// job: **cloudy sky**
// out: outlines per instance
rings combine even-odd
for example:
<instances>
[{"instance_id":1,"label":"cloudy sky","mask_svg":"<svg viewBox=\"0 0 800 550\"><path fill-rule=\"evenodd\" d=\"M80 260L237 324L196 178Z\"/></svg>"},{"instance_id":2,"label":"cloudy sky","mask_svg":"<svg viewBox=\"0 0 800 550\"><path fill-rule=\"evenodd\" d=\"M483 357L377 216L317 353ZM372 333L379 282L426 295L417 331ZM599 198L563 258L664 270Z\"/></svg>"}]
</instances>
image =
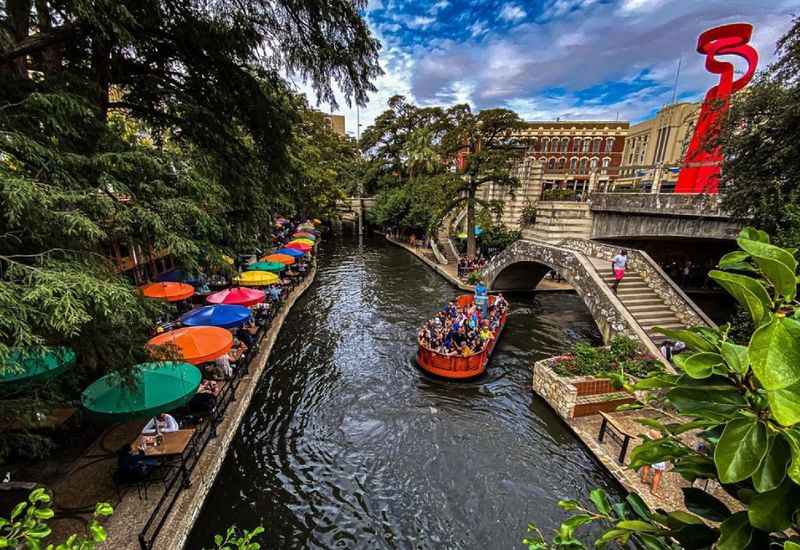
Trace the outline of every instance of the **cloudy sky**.
<instances>
[{"instance_id":1,"label":"cloudy sky","mask_svg":"<svg viewBox=\"0 0 800 550\"><path fill-rule=\"evenodd\" d=\"M400 93L420 105L447 105L466 101L475 108L507 107L529 120L566 119L643 120L671 100L679 58L682 65L677 88L678 100L697 100L716 79L704 71L704 57L695 52L697 34L708 28L728 22L748 21L754 25L753 45L759 50L761 67L773 59L776 40L790 27L792 15L800 15L800 0L371 0L365 14L373 31L382 43L381 62L386 74L375 82L378 89L367 106L359 111L363 128L385 109L387 98ZM357 114L342 101L339 112L347 116L347 130L355 134Z\"/></svg>"}]
</instances>

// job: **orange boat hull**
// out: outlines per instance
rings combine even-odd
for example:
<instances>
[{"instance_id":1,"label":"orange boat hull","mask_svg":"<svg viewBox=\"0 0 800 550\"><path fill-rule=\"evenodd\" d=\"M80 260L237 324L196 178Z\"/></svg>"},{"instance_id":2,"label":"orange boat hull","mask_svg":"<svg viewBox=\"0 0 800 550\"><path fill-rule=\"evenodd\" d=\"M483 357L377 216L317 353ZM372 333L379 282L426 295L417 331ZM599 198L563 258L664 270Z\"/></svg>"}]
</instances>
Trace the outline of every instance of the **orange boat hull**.
<instances>
[{"instance_id":1,"label":"orange boat hull","mask_svg":"<svg viewBox=\"0 0 800 550\"><path fill-rule=\"evenodd\" d=\"M454 355L450 356L441 354L419 345L416 360L421 369L431 374L445 378L454 379L467 379L479 376L485 372L492 353L505 325L507 314L504 314L500 321L499 328L482 352L468 356ZM462 307L472 301L472 296L467 295L459 297L458 304ZM494 297L490 297L490 302L494 301Z\"/></svg>"}]
</instances>

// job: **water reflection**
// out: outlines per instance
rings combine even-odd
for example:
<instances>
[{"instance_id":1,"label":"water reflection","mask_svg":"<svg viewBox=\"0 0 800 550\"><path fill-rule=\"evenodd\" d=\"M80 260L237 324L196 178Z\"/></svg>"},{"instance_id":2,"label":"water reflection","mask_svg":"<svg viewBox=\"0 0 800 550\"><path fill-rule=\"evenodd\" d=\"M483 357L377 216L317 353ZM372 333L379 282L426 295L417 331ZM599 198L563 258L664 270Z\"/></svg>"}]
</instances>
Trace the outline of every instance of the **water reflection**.
<instances>
[{"instance_id":1,"label":"water reflection","mask_svg":"<svg viewBox=\"0 0 800 550\"><path fill-rule=\"evenodd\" d=\"M413 364L416 328L458 292L406 252L376 240L367 240L361 250L351 241L324 242L317 280L295 307L281 333L250 408L193 533L188 548L207 546L213 533L233 523L245 527L265 525L268 548L504 548L517 547L530 520L550 530L564 517L555 505L559 498L582 496L595 486L618 488L543 402L531 394L529 365L532 360L564 351L576 339L598 339L597 330L579 298L569 294L511 295L512 312L487 376L474 382L450 382L427 377Z\"/></svg>"}]
</instances>

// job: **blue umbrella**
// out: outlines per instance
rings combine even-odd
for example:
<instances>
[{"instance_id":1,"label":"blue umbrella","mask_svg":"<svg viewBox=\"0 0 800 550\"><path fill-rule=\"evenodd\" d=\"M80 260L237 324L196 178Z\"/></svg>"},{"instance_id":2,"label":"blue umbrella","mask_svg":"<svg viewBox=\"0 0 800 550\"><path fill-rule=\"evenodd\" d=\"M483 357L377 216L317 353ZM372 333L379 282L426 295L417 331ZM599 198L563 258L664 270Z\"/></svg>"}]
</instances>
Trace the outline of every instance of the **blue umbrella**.
<instances>
[{"instance_id":1,"label":"blue umbrella","mask_svg":"<svg viewBox=\"0 0 800 550\"><path fill-rule=\"evenodd\" d=\"M296 249L290 248L283 248L276 251L275 254L283 254L288 255L294 257L300 257L304 256L304 252Z\"/></svg>"},{"instance_id":2,"label":"blue umbrella","mask_svg":"<svg viewBox=\"0 0 800 550\"><path fill-rule=\"evenodd\" d=\"M183 315L179 320L184 326L211 326L225 328L232 328L242 326L250 317L251 313L248 307L238 305L218 304L197 308Z\"/></svg>"}]
</instances>

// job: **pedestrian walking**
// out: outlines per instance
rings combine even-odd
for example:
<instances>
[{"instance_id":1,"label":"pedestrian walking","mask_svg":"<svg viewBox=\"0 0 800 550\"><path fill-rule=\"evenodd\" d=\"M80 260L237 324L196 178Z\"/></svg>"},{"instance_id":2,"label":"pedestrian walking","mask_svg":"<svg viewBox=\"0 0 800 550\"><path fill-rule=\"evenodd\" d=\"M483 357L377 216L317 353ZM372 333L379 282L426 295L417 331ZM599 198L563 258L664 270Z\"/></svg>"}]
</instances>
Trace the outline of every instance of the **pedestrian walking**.
<instances>
[{"instance_id":1,"label":"pedestrian walking","mask_svg":"<svg viewBox=\"0 0 800 550\"><path fill-rule=\"evenodd\" d=\"M624 277L628 261L627 253L625 249L621 249L618 254L614 256L611 262L612 270L615 279L612 288L616 295L620 283Z\"/></svg>"}]
</instances>

